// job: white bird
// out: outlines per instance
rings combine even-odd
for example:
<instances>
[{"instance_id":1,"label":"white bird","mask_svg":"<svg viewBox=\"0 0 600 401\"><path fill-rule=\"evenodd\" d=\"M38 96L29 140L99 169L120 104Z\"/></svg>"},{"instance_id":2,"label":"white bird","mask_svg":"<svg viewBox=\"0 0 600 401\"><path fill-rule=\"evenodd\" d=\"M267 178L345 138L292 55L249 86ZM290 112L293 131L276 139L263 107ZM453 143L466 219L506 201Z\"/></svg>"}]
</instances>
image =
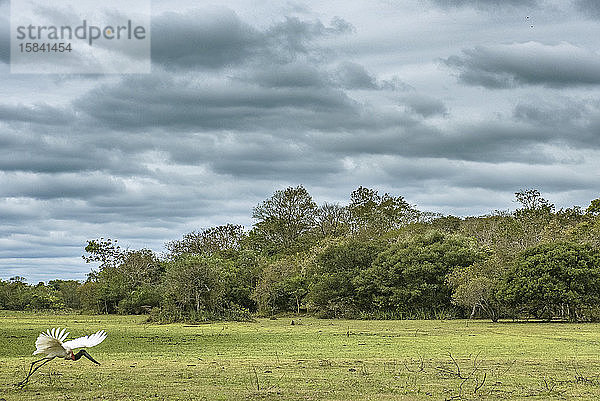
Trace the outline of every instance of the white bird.
<instances>
[{"instance_id":1,"label":"white bird","mask_svg":"<svg viewBox=\"0 0 600 401\"><path fill-rule=\"evenodd\" d=\"M88 336L81 337L68 341L64 342L70 332L65 333L66 329L54 328L41 333L35 342L36 348L32 355L41 354L47 354L43 359L32 362L28 375L25 380L19 383L21 387L27 384L29 377L39 368L51 360L58 357L75 361L84 356L95 364L100 365L100 363L95 360L89 355L85 349L81 349L77 354L74 354L73 349L82 348L88 348L100 344L107 336L106 332L102 330ZM34 364L44 361L43 362L34 369Z\"/></svg>"}]
</instances>

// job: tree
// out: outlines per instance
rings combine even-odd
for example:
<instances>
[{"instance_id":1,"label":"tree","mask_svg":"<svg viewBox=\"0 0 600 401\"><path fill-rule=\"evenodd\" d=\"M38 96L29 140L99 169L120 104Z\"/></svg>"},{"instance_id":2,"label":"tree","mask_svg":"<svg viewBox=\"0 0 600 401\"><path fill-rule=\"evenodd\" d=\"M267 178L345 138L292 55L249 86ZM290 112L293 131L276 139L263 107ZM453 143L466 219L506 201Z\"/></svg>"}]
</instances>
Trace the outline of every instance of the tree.
<instances>
[{"instance_id":1,"label":"tree","mask_svg":"<svg viewBox=\"0 0 600 401\"><path fill-rule=\"evenodd\" d=\"M259 312L270 315L281 312L292 311L299 313L305 297L308 292L308 288L304 261L297 255L292 256L287 256L272 260L265 261L262 271L253 296L258 305Z\"/></svg>"},{"instance_id":2,"label":"tree","mask_svg":"<svg viewBox=\"0 0 600 401\"><path fill-rule=\"evenodd\" d=\"M164 267L160 262L155 253L149 249L142 249L140 250L129 250L123 253L121 263L117 266L127 283L128 289L132 290L138 287L146 285L156 285L161 281L164 274Z\"/></svg>"},{"instance_id":3,"label":"tree","mask_svg":"<svg viewBox=\"0 0 600 401\"><path fill-rule=\"evenodd\" d=\"M90 240L85 248L86 254L82 256L87 263L100 262L98 270L92 270L88 275L88 282L93 282L98 285L93 286L94 291L88 291L91 287L82 290L99 297L95 302L85 301L88 308L95 304L99 306L100 310L104 313L140 313L143 307L157 306L159 298L157 294L158 290L157 286L161 281L164 274L164 269L154 252L148 249L122 251L116 240L100 238L99 240Z\"/></svg>"},{"instance_id":4,"label":"tree","mask_svg":"<svg viewBox=\"0 0 600 401\"><path fill-rule=\"evenodd\" d=\"M483 257L474 242L466 238L454 235L445 235L435 230L423 235L418 235L412 238L398 242L381 252L370 268L357 277L357 295L363 300L363 308L370 308L374 311L394 313L412 313L421 312L431 317L435 312L452 309L451 296L451 289L446 279L447 275L456 269L469 266Z\"/></svg>"},{"instance_id":5,"label":"tree","mask_svg":"<svg viewBox=\"0 0 600 401\"><path fill-rule=\"evenodd\" d=\"M327 237L337 237L345 234L348 230L348 212L346 208L337 204L331 204L326 202L318 208L316 215L316 224L320 236L324 238Z\"/></svg>"},{"instance_id":6,"label":"tree","mask_svg":"<svg viewBox=\"0 0 600 401\"><path fill-rule=\"evenodd\" d=\"M53 280L48 282L48 286L52 288L58 292L60 298L64 304L65 307L71 309L76 310L81 309L81 300L78 293L78 289L81 285L80 281L72 280Z\"/></svg>"},{"instance_id":7,"label":"tree","mask_svg":"<svg viewBox=\"0 0 600 401\"><path fill-rule=\"evenodd\" d=\"M588 216L588 218L570 229L567 232L566 238L570 241L591 246L596 249L600 249L600 216Z\"/></svg>"},{"instance_id":8,"label":"tree","mask_svg":"<svg viewBox=\"0 0 600 401\"><path fill-rule=\"evenodd\" d=\"M568 236L568 233L581 223L587 221L589 216L584 214L584 212L578 205L571 208L562 208L553 214L552 218L544 229L542 242L562 242L566 240Z\"/></svg>"},{"instance_id":9,"label":"tree","mask_svg":"<svg viewBox=\"0 0 600 401\"><path fill-rule=\"evenodd\" d=\"M493 255L481 259L470 265L457 267L451 271L448 277L448 282L453 289L452 296L452 302L457 305L466 307L471 309L471 318L475 317L479 310L483 311L493 322L497 322L501 315L501 309L502 303L497 296L498 289L502 281L505 270L503 262Z\"/></svg>"},{"instance_id":10,"label":"tree","mask_svg":"<svg viewBox=\"0 0 600 401\"><path fill-rule=\"evenodd\" d=\"M253 250L242 250L231 255L229 262L224 265L224 288L223 299L225 306L231 306L243 308L251 312L256 312L257 306L255 299L253 297L253 293L258 283L260 276L260 258Z\"/></svg>"},{"instance_id":11,"label":"tree","mask_svg":"<svg viewBox=\"0 0 600 401\"><path fill-rule=\"evenodd\" d=\"M122 260L122 252L120 247L116 243L119 241L108 238L104 239L103 237L99 239L89 240L85 248L86 253L82 257L86 263L98 262L100 263L99 270L103 269L105 267L116 267Z\"/></svg>"},{"instance_id":12,"label":"tree","mask_svg":"<svg viewBox=\"0 0 600 401\"><path fill-rule=\"evenodd\" d=\"M161 297L160 285L163 279L165 270L163 265L153 251L146 249L139 250L129 250L124 253L122 262L117 268L115 273L122 277L124 287L124 297L118 301L118 312L124 314L137 314L146 313L153 307L159 306ZM106 274L102 271L101 276Z\"/></svg>"},{"instance_id":13,"label":"tree","mask_svg":"<svg viewBox=\"0 0 600 401\"><path fill-rule=\"evenodd\" d=\"M308 192L303 186L299 186L276 191L273 196L255 207L252 217L258 221L254 224L252 239L258 247L270 254L281 252L293 252L307 247L310 243L308 236L315 227L315 219L317 211L317 206Z\"/></svg>"},{"instance_id":14,"label":"tree","mask_svg":"<svg viewBox=\"0 0 600 401\"><path fill-rule=\"evenodd\" d=\"M455 233L459 231L463 222L461 218L451 215L446 216L433 216L429 224L432 228L436 230L447 234L451 234Z\"/></svg>"},{"instance_id":15,"label":"tree","mask_svg":"<svg viewBox=\"0 0 600 401\"><path fill-rule=\"evenodd\" d=\"M11 310L23 310L27 308L30 302L31 296L31 292L25 278L21 276L13 276L3 286L3 290L4 308Z\"/></svg>"},{"instance_id":16,"label":"tree","mask_svg":"<svg viewBox=\"0 0 600 401\"><path fill-rule=\"evenodd\" d=\"M309 270L309 278L310 284L308 297L311 303L324 317L358 317L360 310L360 302L357 298L355 280L360 273L368 269L384 246L382 242L368 241L363 241L356 239L331 241L317 252Z\"/></svg>"},{"instance_id":17,"label":"tree","mask_svg":"<svg viewBox=\"0 0 600 401\"><path fill-rule=\"evenodd\" d=\"M592 200L590 204L586 210L586 214L596 217L596 216L600 216L600 197L596 199Z\"/></svg>"},{"instance_id":18,"label":"tree","mask_svg":"<svg viewBox=\"0 0 600 401\"><path fill-rule=\"evenodd\" d=\"M80 286L77 290L78 297L81 303L81 309L86 312L94 313L98 314L102 313L106 313L107 307L103 300L101 299L100 294L100 285L94 281L88 280Z\"/></svg>"},{"instance_id":19,"label":"tree","mask_svg":"<svg viewBox=\"0 0 600 401\"><path fill-rule=\"evenodd\" d=\"M515 193L516 200L522 205L522 210L542 210L551 211L554 209L554 205L547 200L542 197L540 192L536 189L529 189L525 190L521 190Z\"/></svg>"},{"instance_id":20,"label":"tree","mask_svg":"<svg viewBox=\"0 0 600 401\"><path fill-rule=\"evenodd\" d=\"M583 215L579 215L575 225L571 224L566 227L566 240L591 246L596 249L600 249L600 198L594 200L593 199Z\"/></svg>"},{"instance_id":21,"label":"tree","mask_svg":"<svg viewBox=\"0 0 600 401\"><path fill-rule=\"evenodd\" d=\"M28 306L28 309L37 310L57 310L64 309L64 303L55 289L50 286L46 286L42 281L35 286L30 288L30 294Z\"/></svg>"},{"instance_id":22,"label":"tree","mask_svg":"<svg viewBox=\"0 0 600 401\"><path fill-rule=\"evenodd\" d=\"M544 234L546 229L554 217L553 213L555 206L541 196L540 191L533 189L519 191L515 193L515 197L522 206L513 213L516 220L516 224L514 228L513 236L519 240L519 251L538 244L544 239Z\"/></svg>"},{"instance_id":23,"label":"tree","mask_svg":"<svg viewBox=\"0 0 600 401\"><path fill-rule=\"evenodd\" d=\"M166 247L172 258L184 254L205 255L220 255L229 251L239 251L242 247L243 242L246 236L242 225L227 224L209 228L201 231L195 231L185 234L181 240L172 241L167 243Z\"/></svg>"},{"instance_id":24,"label":"tree","mask_svg":"<svg viewBox=\"0 0 600 401\"><path fill-rule=\"evenodd\" d=\"M395 197L386 193L381 197L376 190L366 188L362 186L352 192L350 203L348 207L351 225L353 232L365 234L369 236L378 235L387 231L418 220L419 212L408 204L402 196Z\"/></svg>"},{"instance_id":25,"label":"tree","mask_svg":"<svg viewBox=\"0 0 600 401\"><path fill-rule=\"evenodd\" d=\"M216 257L192 255L187 254L166 263L165 294L166 306L177 309L181 315L188 314L200 319L204 311L211 318L218 312L217 308L223 291L223 267L224 261Z\"/></svg>"},{"instance_id":26,"label":"tree","mask_svg":"<svg viewBox=\"0 0 600 401\"><path fill-rule=\"evenodd\" d=\"M600 252L588 246L564 242L560 243L538 245L522 252L505 278L500 289L500 295L507 304L514 308L516 313L525 313L534 317L550 319L557 316L573 320L586 320L586 310L600 306Z\"/></svg>"},{"instance_id":27,"label":"tree","mask_svg":"<svg viewBox=\"0 0 600 401\"><path fill-rule=\"evenodd\" d=\"M518 252L522 250L523 242L521 238L522 231L518 221L511 212L496 212L487 216L471 217L464 219L458 231L461 235L474 239L482 253L482 259L470 265L454 269L448 277L448 282L452 289L452 302L457 305L470 308L472 318L481 312L493 321L497 321L501 317L503 303L497 297L498 290L505 273L510 267Z\"/></svg>"}]
</instances>

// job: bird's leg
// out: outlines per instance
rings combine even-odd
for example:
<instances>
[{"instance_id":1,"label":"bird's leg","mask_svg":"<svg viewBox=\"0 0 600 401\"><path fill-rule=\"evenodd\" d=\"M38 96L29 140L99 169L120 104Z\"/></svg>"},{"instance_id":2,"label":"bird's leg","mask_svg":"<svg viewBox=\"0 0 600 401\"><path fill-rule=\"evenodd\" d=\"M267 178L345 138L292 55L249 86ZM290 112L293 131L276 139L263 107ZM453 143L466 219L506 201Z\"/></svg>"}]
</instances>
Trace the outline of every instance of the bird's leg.
<instances>
[{"instance_id":1,"label":"bird's leg","mask_svg":"<svg viewBox=\"0 0 600 401\"><path fill-rule=\"evenodd\" d=\"M93 359L85 349L81 349L78 353L74 355L73 360L77 360L84 356L95 364L100 365L100 363Z\"/></svg>"},{"instance_id":2,"label":"bird's leg","mask_svg":"<svg viewBox=\"0 0 600 401\"><path fill-rule=\"evenodd\" d=\"M32 362L29 372L27 376L24 380L17 384L17 386L22 387L23 387L27 384L29 379L33 374L33 373L48 362L53 358L47 359L49 358L42 358L42 359ZM42 362L43 360L44 362L40 364L34 369L34 365L37 363Z\"/></svg>"},{"instance_id":3,"label":"bird's leg","mask_svg":"<svg viewBox=\"0 0 600 401\"><path fill-rule=\"evenodd\" d=\"M32 371L35 364L42 361L46 360L46 358L42 358L42 359L35 361L31 363L29 372L27 376L24 380L17 384L17 386L22 387L26 384L27 384L29 378L32 374Z\"/></svg>"}]
</instances>

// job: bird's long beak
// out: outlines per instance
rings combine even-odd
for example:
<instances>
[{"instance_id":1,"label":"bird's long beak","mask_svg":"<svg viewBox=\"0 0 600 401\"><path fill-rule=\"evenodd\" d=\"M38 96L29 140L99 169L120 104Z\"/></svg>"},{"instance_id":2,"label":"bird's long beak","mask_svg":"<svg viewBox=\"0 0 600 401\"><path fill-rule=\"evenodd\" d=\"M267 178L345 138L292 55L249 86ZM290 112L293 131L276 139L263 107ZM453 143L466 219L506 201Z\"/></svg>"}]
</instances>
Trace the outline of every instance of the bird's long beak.
<instances>
[{"instance_id":1,"label":"bird's long beak","mask_svg":"<svg viewBox=\"0 0 600 401\"><path fill-rule=\"evenodd\" d=\"M96 361L93 357L86 352L84 350L84 356L94 363L98 365L100 365L100 363Z\"/></svg>"},{"instance_id":2,"label":"bird's long beak","mask_svg":"<svg viewBox=\"0 0 600 401\"><path fill-rule=\"evenodd\" d=\"M76 354L74 360L77 360L81 358L81 356L84 356L95 364L100 365L100 363L98 362L90 355L83 349Z\"/></svg>"}]
</instances>

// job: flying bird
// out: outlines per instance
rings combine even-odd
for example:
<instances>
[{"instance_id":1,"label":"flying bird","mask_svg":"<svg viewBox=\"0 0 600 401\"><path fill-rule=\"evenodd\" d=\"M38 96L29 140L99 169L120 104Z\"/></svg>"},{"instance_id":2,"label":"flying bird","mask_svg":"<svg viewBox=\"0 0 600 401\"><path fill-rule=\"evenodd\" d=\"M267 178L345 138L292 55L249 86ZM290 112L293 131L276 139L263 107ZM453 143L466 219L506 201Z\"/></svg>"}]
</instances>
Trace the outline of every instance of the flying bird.
<instances>
[{"instance_id":1,"label":"flying bird","mask_svg":"<svg viewBox=\"0 0 600 401\"><path fill-rule=\"evenodd\" d=\"M32 355L41 354L47 355L39 360L32 362L29 372L26 378L18 384L21 387L27 384L29 379L34 372L48 362L55 358L62 358L69 360L77 361L83 356L99 366L101 364L91 357L84 348L92 347L101 343L107 336L106 332L102 330L90 335L81 337L64 342L70 333L65 333L66 329L54 328L41 333L35 342L36 348ZM75 354L72 349L83 348ZM34 369L34 365L41 362L43 363L37 365Z\"/></svg>"}]
</instances>

